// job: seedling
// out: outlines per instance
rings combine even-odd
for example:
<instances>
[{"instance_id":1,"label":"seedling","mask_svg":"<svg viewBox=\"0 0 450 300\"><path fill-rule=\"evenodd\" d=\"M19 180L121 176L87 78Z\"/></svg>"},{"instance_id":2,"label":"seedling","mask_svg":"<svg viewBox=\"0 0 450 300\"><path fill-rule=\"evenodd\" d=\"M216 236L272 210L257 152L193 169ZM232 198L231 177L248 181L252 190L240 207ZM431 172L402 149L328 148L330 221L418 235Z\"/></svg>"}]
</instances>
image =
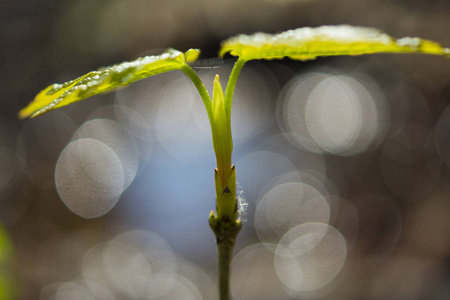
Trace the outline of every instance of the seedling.
<instances>
[{"instance_id":1,"label":"seedling","mask_svg":"<svg viewBox=\"0 0 450 300\"><path fill-rule=\"evenodd\" d=\"M225 92L224 93L217 74L214 80L213 93L211 97L197 74L190 66L200 56L200 49L190 49L184 53L171 48L159 56L146 56L131 62L126 62L94 71L66 83L50 85L39 93L31 103L19 113L20 118L35 117L53 110L114 89L151 76L175 70L182 70L192 81L202 98L211 126L212 138L217 164L215 171L216 210L210 213L209 223L216 236L219 260L219 292L221 300L230 299L229 286L230 265L234 243L241 226L238 210L239 204L236 195L236 169L232 162L231 106L236 83L241 70L247 61L263 59L267 60L287 58L303 61L325 56L356 55L379 53L421 53L450 56L450 49L444 48L434 42L417 38L404 38L397 40L375 29L347 26L325 26L316 28L302 28L277 34L256 33L252 35L240 35L223 41L219 53L220 58L228 53L238 58L231 72Z\"/></svg>"}]
</instances>

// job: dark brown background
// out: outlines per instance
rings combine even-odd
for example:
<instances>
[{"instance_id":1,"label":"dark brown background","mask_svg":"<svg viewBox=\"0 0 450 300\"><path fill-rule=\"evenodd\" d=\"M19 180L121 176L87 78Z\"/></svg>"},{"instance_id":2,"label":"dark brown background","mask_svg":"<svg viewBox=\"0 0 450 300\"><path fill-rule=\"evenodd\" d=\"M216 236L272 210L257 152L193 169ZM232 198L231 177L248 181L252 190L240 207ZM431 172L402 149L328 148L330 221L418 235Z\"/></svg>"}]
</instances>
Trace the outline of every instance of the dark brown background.
<instances>
[{"instance_id":1,"label":"dark brown background","mask_svg":"<svg viewBox=\"0 0 450 300\"><path fill-rule=\"evenodd\" d=\"M173 249L170 259L179 261L176 274L189 279L206 299L214 298L215 254L214 238L207 225L208 214L214 207L212 180L214 157L210 147L202 145L205 155L195 154L195 143L187 138L172 145L177 153L190 146L182 158L175 159L160 142L138 143L152 148L150 157L139 165L138 173L113 210L101 218L85 220L70 212L59 198L53 182L56 160L76 130L100 107L114 103L115 94L102 95L62 110L63 115L49 115L34 120L18 120L17 114L41 89L54 82L63 82L102 66L128 60L169 47L185 51L191 47L202 48L202 58L215 58L221 40L239 33L261 31L273 33L297 27L342 24L377 27L395 37L414 36L435 40L450 48L450 5L448 1L374 1L340 0L188 1L105 1L2 0L0 4L0 141L1 158L0 178L10 178L0 189L0 219L15 248L11 275L17 283L18 299L56 299L72 288L76 299L83 299L77 285L69 287L63 283L83 279L83 265L90 250L126 231L139 229L159 236L168 243L160 249ZM238 177L249 205L243 231L237 240L236 253L259 241L253 225L259 187L271 179L270 171L259 183L257 167L240 159L256 151L269 151L287 157L298 170L314 168L316 160L326 166L325 174L335 187L330 194L341 197L351 204L356 222L345 223L346 215L339 215L345 225L341 231L349 243L345 267L329 294L320 295L323 299L448 299L450 295L450 191L449 184L450 122L448 109L450 93L450 60L440 57L422 56L376 55L362 57L321 59L304 63L287 61L251 63L246 68L258 72L271 72L276 88L268 105L274 108L267 127L235 143L233 160L237 163ZM387 103L385 131L371 147L356 155L312 154L298 149L277 135L281 131L275 119L275 106L280 91L295 76L318 70L334 74L363 74L379 87ZM285 294L275 275L261 276L265 268L254 269L255 265L270 266L267 253L259 259L248 257L247 273L236 274L250 283L234 281L236 299L294 299ZM215 72L226 73L233 60L227 57L224 61L202 61L204 69L198 69L209 85ZM109 291L118 299L141 299L136 295L121 288ZM255 100L245 110L250 121L260 108ZM174 78L169 75L148 83L170 81ZM137 275L123 271L123 282ZM127 269L116 262L117 272ZM152 274L158 274L158 267L151 265ZM193 105L202 106L197 96ZM130 283L130 290L139 290ZM219 69L207 69L217 64Z\"/></svg>"}]
</instances>

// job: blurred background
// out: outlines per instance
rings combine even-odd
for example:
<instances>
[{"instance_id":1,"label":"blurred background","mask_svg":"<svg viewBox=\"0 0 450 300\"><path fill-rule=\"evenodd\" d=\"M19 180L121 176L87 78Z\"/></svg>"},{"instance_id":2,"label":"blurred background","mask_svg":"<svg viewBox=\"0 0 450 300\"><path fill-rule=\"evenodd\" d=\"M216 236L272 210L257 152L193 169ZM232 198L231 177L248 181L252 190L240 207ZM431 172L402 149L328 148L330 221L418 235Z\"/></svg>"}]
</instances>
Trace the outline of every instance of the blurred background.
<instances>
[{"instance_id":1,"label":"blurred background","mask_svg":"<svg viewBox=\"0 0 450 300\"><path fill-rule=\"evenodd\" d=\"M169 46L183 51L195 46L203 51L200 61L193 66L211 92L213 77L218 73L224 86L235 59L215 59L221 41L238 33L277 32L297 27L342 24L377 27L395 37L414 36L435 40L450 48L450 2L417 0L399 1L375 0L259 0L236 1L80 0L0 0L0 299L193 299L216 299L216 253L214 236L207 223L208 213L215 208L213 172L215 162L206 112L195 88L182 72L171 72L146 79L113 93L98 96L34 119L18 120L18 111L30 102L39 91L50 84L65 82L100 67L160 52ZM246 64L237 83L232 115L234 146L233 156L241 192L244 226L236 242L231 288L235 299L450 299L450 60L439 56L379 54L371 56L324 58L308 62L278 61L256 61Z\"/></svg>"}]
</instances>

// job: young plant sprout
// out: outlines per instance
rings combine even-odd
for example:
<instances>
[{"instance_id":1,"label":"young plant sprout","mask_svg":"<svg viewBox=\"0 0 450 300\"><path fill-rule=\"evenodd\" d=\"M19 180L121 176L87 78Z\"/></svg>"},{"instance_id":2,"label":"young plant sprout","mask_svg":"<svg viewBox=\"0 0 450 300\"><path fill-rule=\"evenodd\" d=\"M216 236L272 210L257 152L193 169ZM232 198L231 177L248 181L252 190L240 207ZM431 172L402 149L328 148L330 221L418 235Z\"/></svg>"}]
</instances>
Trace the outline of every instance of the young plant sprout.
<instances>
[{"instance_id":1,"label":"young plant sprout","mask_svg":"<svg viewBox=\"0 0 450 300\"><path fill-rule=\"evenodd\" d=\"M126 62L97 70L62 84L53 84L41 91L30 104L18 113L20 118L35 117L53 110L114 89L151 76L174 70L182 70L192 81L202 98L211 126L212 138L217 164L215 172L216 210L210 213L209 223L216 236L219 261L219 292L221 300L230 299L229 285L230 267L233 248L236 237L241 227L238 210L239 204L236 195L236 169L232 162L232 153L233 145L231 129L231 109L234 90L241 69L248 60L267 60L287 58L304 61L326 56L374 54L372 53L422 53L449 56L450 50L434 42L417 38L404 38L397 40L375 29L347 26L326 26L315 28L302 28L277 34L256 33L251 35L239 35L223 41L219 53L220 58L228 53L238 58L231 73L224 93L217 74L214 80L213 92L211 97L197 74L189 65L199 57L200 49L191 49L183 53L172 48L158 56L146 56L131 62Z\"/></svg>"}]
</instances>

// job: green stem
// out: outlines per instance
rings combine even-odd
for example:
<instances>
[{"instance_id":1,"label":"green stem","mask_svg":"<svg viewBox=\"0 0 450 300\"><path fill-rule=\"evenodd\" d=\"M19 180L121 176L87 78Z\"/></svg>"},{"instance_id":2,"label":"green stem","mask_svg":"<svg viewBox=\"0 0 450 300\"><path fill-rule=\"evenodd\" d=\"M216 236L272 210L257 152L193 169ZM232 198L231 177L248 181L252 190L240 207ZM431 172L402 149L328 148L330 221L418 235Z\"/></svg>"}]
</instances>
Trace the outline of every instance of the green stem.
<instances>
[{"instance_id":1,"label":"green stem","mask_svg":"<svg viewBox=\"0 0 450 300\"><path fill-rule=\"evenodd\" d=\"M226 110L228 117L229 118L230 118L232 101L237 80L242 68L245 64L248 61L242 58L238 58L233 68L229 78L225 94L225 98L224 99Z\"/></svg>"},{"instance_id":2,"label":"green stem","mask_svg":"<svg viewBox=\"0 0 450 300\"><path fill-rule=\"evenodd\" d=\"M212 102L208 92L205 87L203 83L196 72L188 65L184 65L181 69L192 81L197 89L201 97L207 112L210 122L212 119Z\"/></svg>"},{"instance_id":3,"label":"green stem","mask_svg":"<svg viewBox=\"0 0 450 300\"><path fill-rule=\"evenodd\" d=\"M218 270L219 290L220 300L230 300L230 271L232 259L232 254L236 237L242 226L240 221L237 218L237 206L233 205L231 214L228 210L222 211L218 211L219 219L212 211L209 220L210 226L215 233L218 251ZM218 126L214 122L211 99L206 89L198 75L189 65L184 65L181 70L192 80L200 95L206 108L211 125L211 129L214 130L214 126ZM230 119L231 107L232 99L237 80L241 70L247 60L239 58L234 66L229 79L224 99L226 117L229 125ZM231 186L227 186L219 193L222 194L227 190L230 195L229 187L233 188L233 197L236 189ZM223 207L217 204L218 210ZM235 167L230 167L233 171ZM226 178L228 183L230 178ZM215 149L216 153L219 150ZM228 177L232 175L230 173ZM230 137L231 140L231 132Z\"/></svg>"},{"instance_id":4,"label":"green stem","mask_svg":"<svg viewBox=\"0 0 450 300\"><path fill-rule=\"evenodd\" d=\"M210 225L216 236L216 240L218 252L218 278L219 292L220 300L230 300L230 273L232 258L232 254L235 242L236 237L242 226L240 220L234 223L224 222L218 220L212 221L210 216Z\"/></svg>"},{"instance_id":5,"label":"green stem","mask_svg":"<svg viewBox=\"0 0 450 300\"><path fill-rule=\"evenodd\" d=\"M230 286L229 282L230 278L230 268L232 260L232 254L234 243L231 243L227 240L217 241L218 255L218 268L219 266L218 272L219 288L220 300L230 300Z\"/></svg>"}]
</instances>

